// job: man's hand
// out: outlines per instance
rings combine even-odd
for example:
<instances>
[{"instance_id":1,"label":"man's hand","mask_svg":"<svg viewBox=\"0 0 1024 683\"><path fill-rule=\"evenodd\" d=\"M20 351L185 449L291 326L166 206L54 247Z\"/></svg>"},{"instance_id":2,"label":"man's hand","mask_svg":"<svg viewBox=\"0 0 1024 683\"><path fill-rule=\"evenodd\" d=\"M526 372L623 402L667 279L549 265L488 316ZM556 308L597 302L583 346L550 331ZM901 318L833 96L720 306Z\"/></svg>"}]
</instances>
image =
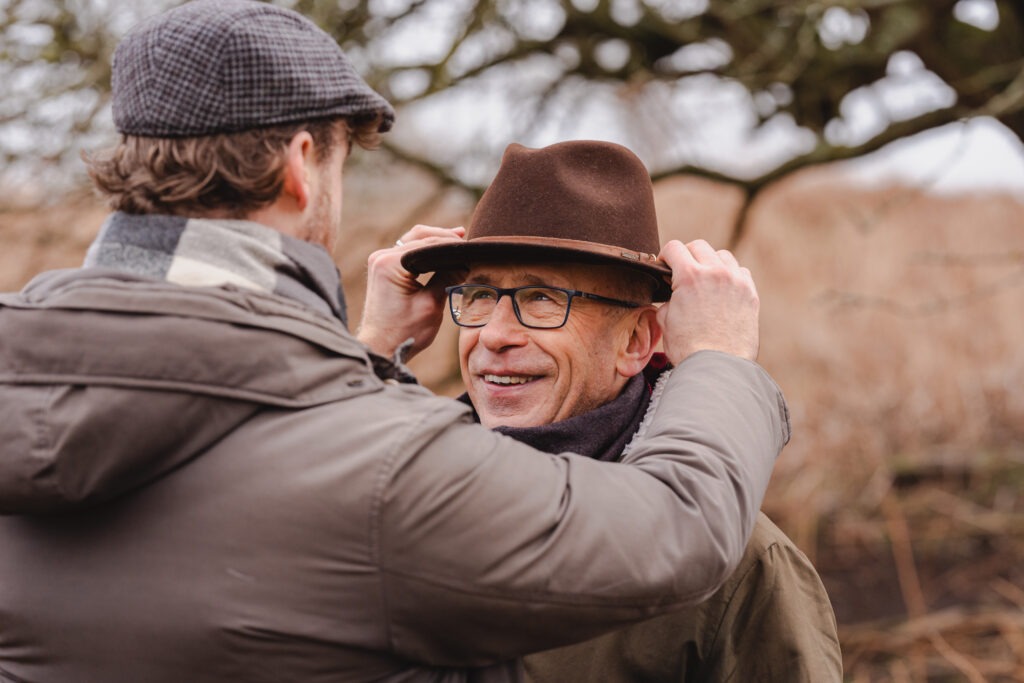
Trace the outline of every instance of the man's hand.
<instances>
[{"instance_id":1,"label":"man's hand","mask_svg":"<svg viewBox=\"0 0 1024 683\"><path fill-rule=\"evenodd\" d=\"M413 248L448 241L458 241L464 237L465 229L460 227L450 229L421 225L417 225L401 236L394 246L373 252L368 258L367 290L361 323L356 336L374 352L390 358L400 344L413 337L414 341L407 355L407 360L429 346L435 337L442 321L445 309L444 287L455 282L462 274L458 271L435 274L426 285L420 283L415 276L401 266L400 260L403 253Z\"/></svg>"},{"instance_id":2,"label":"man's hand","mask_svg":"<svg viewBox=\"0 0 1024 683\"><path fill-rule=\"evenodd\" d=\"M672 295L670 301L660 307L657 318L664 331L664 348L671 362L677 364L697 350L718 350L752 360L757 358L759 343L758 320L760 301L749 269L740 266L735 257L727 250L714 250L705 240L697 240L684 245L676 239L663 246L660 256L672 269Z\"/></svg>"}]
</instances>

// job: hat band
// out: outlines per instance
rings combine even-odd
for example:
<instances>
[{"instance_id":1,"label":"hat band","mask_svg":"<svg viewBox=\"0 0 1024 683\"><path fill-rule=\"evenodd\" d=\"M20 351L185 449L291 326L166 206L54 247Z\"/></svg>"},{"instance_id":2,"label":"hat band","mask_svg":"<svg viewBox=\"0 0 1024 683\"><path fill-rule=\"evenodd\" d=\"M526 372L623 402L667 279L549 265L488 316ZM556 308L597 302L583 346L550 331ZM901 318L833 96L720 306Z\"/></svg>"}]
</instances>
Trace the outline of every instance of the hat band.
<instances>
[{"instance_id":1,"label":"hat band","mask_svg":"<svg viewBox=\"0 0 1024 683\"><path fill-rule=\"evenodd\" d=\"M537 236L508 236L474 237L467 240L466 245L481 244L492 244L534 246L589 252L615 258L625 259L639 264L654 265L658 263L658 256L654 254L631 250L619 246L602 244L583 240Z\"/></svg>"}]
</instances>

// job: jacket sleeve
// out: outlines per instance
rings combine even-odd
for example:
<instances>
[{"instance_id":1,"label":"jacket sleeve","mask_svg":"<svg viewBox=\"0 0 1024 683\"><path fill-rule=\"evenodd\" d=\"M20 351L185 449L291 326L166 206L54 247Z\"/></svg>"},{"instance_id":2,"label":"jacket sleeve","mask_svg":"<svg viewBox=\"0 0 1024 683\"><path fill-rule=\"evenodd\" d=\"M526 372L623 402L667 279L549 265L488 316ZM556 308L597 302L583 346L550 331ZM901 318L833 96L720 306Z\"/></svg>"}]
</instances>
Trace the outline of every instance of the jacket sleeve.
<instances>
[{"instance_id":1,"label":"jacket sleeve","mask_svg":"<svg viewBox=\"0 0 1024 683\"><path fill-rule=\"evenodd\" d=\"M420 662L442 665L479 665L586 638L647 617L701 601L715 591L736 567L749 537L776 458L789 436L788 416L779 388L758 365L726 354L705 351L687 358L668 378L651 420L623 463L602 463L570 454L551 456L466 421L464 412L448 403L410 423L383 464L372 512L373 557L382 574L382 600L390 645L397 654Z\"/></svg>"}]
</instances>

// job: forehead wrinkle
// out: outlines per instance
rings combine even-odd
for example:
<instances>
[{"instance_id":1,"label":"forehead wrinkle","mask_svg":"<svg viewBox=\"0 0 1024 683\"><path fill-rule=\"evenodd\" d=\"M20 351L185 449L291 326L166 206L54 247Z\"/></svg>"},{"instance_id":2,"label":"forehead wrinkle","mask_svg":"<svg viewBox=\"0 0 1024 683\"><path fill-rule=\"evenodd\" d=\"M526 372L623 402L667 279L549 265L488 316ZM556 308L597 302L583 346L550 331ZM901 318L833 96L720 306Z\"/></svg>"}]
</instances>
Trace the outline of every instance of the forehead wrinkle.
<instances>
[{"instance_id":1,"label":"forehead wrinkle","mask_svg":"<svg viewBox=\"0 0 1024 683\"><path fill-rule=\"evenodd\" d=\"M466 278L465 283L483 284L508 287L513 286L526 286L530 285L566 287L570 285L569 279L556 273L550 273L542 276L536 272L536 267L526 264L502 265L493 265L471 266Z\"/></svg>"}]
</instances>

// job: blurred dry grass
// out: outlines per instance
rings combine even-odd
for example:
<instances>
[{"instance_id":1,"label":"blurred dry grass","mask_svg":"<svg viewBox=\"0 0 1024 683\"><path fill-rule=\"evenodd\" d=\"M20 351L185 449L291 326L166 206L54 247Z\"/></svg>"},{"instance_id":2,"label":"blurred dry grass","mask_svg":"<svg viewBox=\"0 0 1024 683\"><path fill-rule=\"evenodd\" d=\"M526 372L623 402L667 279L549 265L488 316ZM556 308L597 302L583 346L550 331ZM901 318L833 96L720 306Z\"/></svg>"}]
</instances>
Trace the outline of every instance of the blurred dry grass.
<instances>
[{"instance_id":1,"label":"blurred dry grass","mask_svg":"<svg viewBox=\"0 0 1024 683\"><path fill-rule=\"evenodd\" d=\"M779 462L765 508L818 565L837 610L849 681L1024 681L1024 287L1024 202L1009 196L932 197L902 186L871 190L840 185L827 170L795 177L762 197L753 208L751 227L737 255L754 272L762 297L762 363L784 387L792 413L794 436ZM338 255L354 317L360 312L367 253L392 243L412 219L441 225L461 225L472 206L465 197L438 192L425 177L370 167L347 181L345 252ZM76 266L105 212L93 199L83 198L41 212L0 212L0 288L17 288L42 268ZM733 190L678 177L658 184L656 192L663 239L704 237L721 246L740 198ZM446 394L458 393L454 328L448 321L433 348L412 363L425 383Z\"/></svg>"}]
</instances>

